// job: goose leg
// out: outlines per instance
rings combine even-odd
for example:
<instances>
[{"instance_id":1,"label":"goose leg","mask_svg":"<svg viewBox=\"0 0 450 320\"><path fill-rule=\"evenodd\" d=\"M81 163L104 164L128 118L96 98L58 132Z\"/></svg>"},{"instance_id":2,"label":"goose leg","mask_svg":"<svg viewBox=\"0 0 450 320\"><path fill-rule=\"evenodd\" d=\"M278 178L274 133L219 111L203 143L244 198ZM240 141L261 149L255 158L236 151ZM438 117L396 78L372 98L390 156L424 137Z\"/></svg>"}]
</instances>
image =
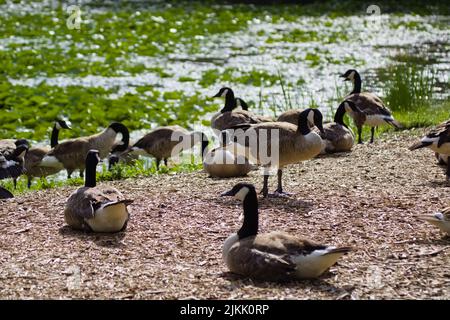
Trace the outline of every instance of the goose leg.
<instances>
[{"instance_id":1,"label":"goose leg","mask_svg":"<svg viewBox=\"0 0 450 320\"><path fill-rule=\"evenodd\" d=\"M84 178L84 170L80 169L79 172L80 170L80 177L83 178Z\"/></svg>"},{"instance_id":2,"label":"goose leg","mask_svg":"<svg viewBox=\"0 0 450 320\"><path fill-rule=\"evenodd\" d=\"M358 135L358 144L362 144L363 143L362 140L361 136L362 134L362 127L360 126L357 127Z\"/></svg>"},{"instance_id":3,"label":"goose leg","mask_svg":"<svg viewBox=\"0 0 450 320\"><path fill-rule=\"evenodd\" d=\"M71 179L71 175L73 172L73 170L67 170L68 178L69 179Z\"/></svg>"},{"instance_id":4,"label":"goose leg","mask_svg":"<svg viewBox=\"0 0 450 320\"><path fill-rule=\"evenodd\" d=\"M264 180L263 187L260 193L264 195L263 196L265 199L268 195L268 180L269 176L268 174L264 174Z\"/></svg>"},{"instance_id":5,"label":"goose leg","mask_svg":"<svg viewBox=\"0 0 450 320\"><path fill-rule=\"evenodd\" d=\"M14 189L18 188L17 187L17 178L13 178Z\"/></svg>"},{"instance_id":6,"label":"goose leg","mask_svg":"<svg viewBox=\"0 0 450 320\"><path fill-rule=\"evenodd\" d=\"M278 185L273 196L277 197L278 196L288 196L292 194L283 191L282 186L282 169L278 169L277 171Z\"/></svg>"},{"instance_id":7,"label":"goose leg","mask_svg":"<svg viewBox=\"0 0 450 320\"><path fill-rule=\"evenodd\" d=\"M164 162L164 163L167 168L168 159L166 158L165 157Z\"/></svg>"},{"instance_id":8,"label":"goose leg","mask_svg":"<svg viewBox=\"0 0 450 320\"><path fill-rule=\"evenodd\" d=\"M32 178L31 177L27 177L27 186L29 190L31 187Z\"/></svg>"},{"instance_id":9,"label":"goose leg","mask_svg":"<svg viewBox=\"0 0 450 320\"><path fill-rule=\"evenodd\" d=\"M447 182L449 182L450 184L450 158L449 156L447 163L447 172L446 170Z\"/></svg>"},{"instance_id":10,"label":"goose leg","mask_svg":"<svg viewBox=\"0 0 450 320\"><path fill-rule=\"evenodd\" d=\"M161 159L158 159L157 157L156 162L157 172L159 169L159 167Z\"/></svg>"},{"instance_id":11,"label":"goose leg","mask_svg":"<svg viewBox=\"0 0 450 320\"><path fill-rule=\"evenodd\" d=\"M370 143L373 143L374 141L374 137L375 127L371 127L371 138Z\"/></svg>"}]
</instances>

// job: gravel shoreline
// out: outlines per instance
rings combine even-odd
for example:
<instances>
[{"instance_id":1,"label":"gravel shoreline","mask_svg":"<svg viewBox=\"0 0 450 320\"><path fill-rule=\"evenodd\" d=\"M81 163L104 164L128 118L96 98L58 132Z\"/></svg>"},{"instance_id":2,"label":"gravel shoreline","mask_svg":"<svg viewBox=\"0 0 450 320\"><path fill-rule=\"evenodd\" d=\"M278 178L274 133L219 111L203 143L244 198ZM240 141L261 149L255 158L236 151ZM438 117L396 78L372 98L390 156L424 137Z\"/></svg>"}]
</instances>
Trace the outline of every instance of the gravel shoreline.
<instances>
[{"instance_id":1,"label":"gravel shoreline","mask_svg":"<svg viewBox=\"0 0 450 320\"><path fill-rule=\"evenodd\" d=\"M356 250L345 256L320 279L311 281L294 281L282 284L257 282L230 274L221 259L222 244L226 237L240 227L238 218L243 206L236 200L217 196L240 181L253 182L259 190L262 186L262 178L256 170L247 177L221 180L209 179L204 172L157 176L109 183L136 201L131 206L131 219L126 232L112 235L87 234L70 230L65 224L62 212L67 197L75 188L69 187L30 193L0 203L0 298L42 298L193 299L408 299L415 298L450 299L450 239L433 226L415 219L413 215L434 212L450 204L450 187L445 182L445 176L430 150L407 151L407 147L425 130L384 133L371 145L356 145L352 153L323 157L287 167L284 176L284 189L295 194L290 198L260 198L260 231L282 230L329 244L354 246ZM269 179L269 191L276 188L276 177Z\"/></svg>"}]
</instances>

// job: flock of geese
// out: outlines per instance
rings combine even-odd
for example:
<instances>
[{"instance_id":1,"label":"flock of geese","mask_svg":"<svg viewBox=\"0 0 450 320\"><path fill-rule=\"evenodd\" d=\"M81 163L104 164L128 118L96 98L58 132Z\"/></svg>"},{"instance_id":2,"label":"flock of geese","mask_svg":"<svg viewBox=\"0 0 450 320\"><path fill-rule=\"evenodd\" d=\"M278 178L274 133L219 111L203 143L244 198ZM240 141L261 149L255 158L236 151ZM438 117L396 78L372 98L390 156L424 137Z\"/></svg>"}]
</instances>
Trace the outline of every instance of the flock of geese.
<instances>
[{"instance_id":1,"label":"flock of geese","mask_svg":"<svg viewBox=\"0 0 450 320\"><path fill-rule=\"evenodd\" d=\"M69 124L61 120L55 122L51 135L50 147L31 147L25 139L0 139L0 179L11 178L15 181L22 174L27 175L29 188L33 178L51 175L65 169L69 178L77 169L85 180L85 185L71 194L67 201L64 212L65 221L71 228L92 232L116 232L125 230L130 216L127 207L132 202L115 188L96 185L96 169L99 162L107 157L110 167L119 162L131 163L141 155L155 157L158 168L162 160L166 165L180 141L187 141L186 148L191 148L200 141L204 169L210 176L220 178L244 176L257 166L263 166L263 187L261 192L264 197L286 195L282 185L282 170L287 165L311 159L320 154L351 151L355 141L354 133L344 122L344 115L348 114L353 119L358 131L358 143L362 143L361 133L363 125L371 128L371 142L373 142L375 127L386 124L401 128L379 97L369 92L361 92L361 76L353 68L340 76L353 83L353 90L337 108L333 122L323 124L322 114L318 109L290 110L282 114L276 119L251 113L243 99L237 98L230 87L223 87L214 97L223 97L226 105L211 119L211 127L222 135L221 146L208 150L208 137L203 132L191 132L178 126L165 126L153 130L134 143L130 143L130 133L124 124L113 122L99 134L58 142L58 135L61 130L70 130ZM252 278L277 281L292 278L316 278L331 267L342 256L350 251L351 247L335 247L321 244L282 232L258 233L259 212L257 194L254 185L247 183L238 183L222 196L232 196L243 202L243 225L238 231L227 238L223 246L223 259L232 272ZM447 166L446 178L450 181L450 120L439 125L411 147L410 151L425 147L434 151L440 164ZM279 160L276 164L278 183L274 194L269 193L268 186L269 171L273 164L263 162L257 150L270 144L270 132L275 129L278 133ZM435 225L450 235L450 207L433 215L422 215L418 217ZM258 142L256 147L241 142L240 135L255 136ZM14 197L8 190L0 187L0 199ZM262 136L263 132L268 132L269 136Z\"/></svg>"}]
</instances>

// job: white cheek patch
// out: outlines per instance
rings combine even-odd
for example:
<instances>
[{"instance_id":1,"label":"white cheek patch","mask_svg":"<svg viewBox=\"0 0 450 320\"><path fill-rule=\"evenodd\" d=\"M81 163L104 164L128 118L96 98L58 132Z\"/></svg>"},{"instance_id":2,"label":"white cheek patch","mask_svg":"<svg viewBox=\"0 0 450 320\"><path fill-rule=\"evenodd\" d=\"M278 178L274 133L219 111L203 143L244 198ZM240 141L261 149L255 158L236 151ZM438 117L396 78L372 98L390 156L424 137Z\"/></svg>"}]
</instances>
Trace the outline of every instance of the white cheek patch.
<instances>
[{"instance_id":1,"label":"white cheek patch","mask_svg":"<svg viewBox=\"0 0 450 320\"><path fill-rule=\"evenodd\" d=\"M354 79L355 72L353 71L349 74L348 79L349 79L353 81Z\"/></svg>"},{"instance_id":2,"label":"white cheek patch","mask_svg":"<svg viewBox=\"0 0 450 320\"><path fill-rule=\"evenodd\" d=\"M222 92L221 97L225 97L227 94L229 90L227 89L226 89Z\"/></svg>"},{"instance_id":3,"label":"white cheek patch","mask_svg":"<svg viewBox=\"0 0 450 320\"><path fill-rule=\"evenodd\" d=\"M59 122L56 122L55 126L57 130L61 130L61 126Z\"/></svg>"},{"instance_id":4,"label":"white cheek patch","mask_svg":"<svg viewBox=\"0 0 450 320\"><path fill-rule=\"evenodd\" d=\"M315 125L314 116L314 112L312 109L308 114L307 118L310 124L314 126Z\"/></svg>"},{"instance_id":5,"label":"white cheek patch","mask_svg":"<svg viewBox=\"0 0 450 320\"><path fill-rule=\"evenodd\" d=\"M438 143L439 139L439 137L425 137L420 141L425 142Z\"/></svg>"},{"instance_id":6,"label":"white cheek patch","mask_svg":"<svg viewBox=\"0 0 450 320\"><path fill-rule=\"evenodd\" d=\"M239 200L243 201L247 195L249 191L249 188L247 187L243 187L237 194L236 192L235 198L239 199Z\"/></svg>"},{"instance_id":7,"label":"white cheek patch","mask_svg":"<svg viewBox=\"0 0 450 320\"><path fill-rule=\"evenodd\" d=\"M444 217L442 213L440 212L438 212L434 214L434 217L438 219L439 220L444 220Z\"/></svg>"},{"instance_id":8,"label":"white cheek patch","mask_svg":"<svg viewBox=\"0 0 450 320\"><path fill-rule=\"evenodd\" d=\"M7 162L6 160L3 164L2 162L2 168L7 169L5 168L12 167L18 164L19 163L14 162L16 161L9 160Z\"/></svg>"}]
</instances>

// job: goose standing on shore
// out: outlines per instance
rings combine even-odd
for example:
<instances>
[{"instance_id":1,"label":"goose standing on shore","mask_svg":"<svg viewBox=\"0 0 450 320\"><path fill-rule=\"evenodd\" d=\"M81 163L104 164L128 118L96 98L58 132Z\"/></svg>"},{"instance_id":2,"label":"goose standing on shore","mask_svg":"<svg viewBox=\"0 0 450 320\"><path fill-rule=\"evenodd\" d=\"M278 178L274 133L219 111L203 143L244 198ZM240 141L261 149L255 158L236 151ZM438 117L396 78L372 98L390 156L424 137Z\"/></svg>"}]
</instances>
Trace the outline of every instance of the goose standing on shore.
<instances>
[{"instance_id":1,"label":"goose standing on shore","mask_svg":"<svg viewBox=\"0 0 450 320\"><path fill-rule=\"evenodd\" d=\"M213 98L221 97L225 97L225 106L221 109L219 113L215 114L211 120L211 127L216 130L222 131L230 128L236 125L243 124L254 124L264 122L270 122L274 121L270 117L260 116L247 111L248 108L246 103L240 98L235 98L234 93L232 89L228 87L222 87L219 91ZM243 110L234 110L239 105L243 106Z\"/></svg>"},{"instance_id":2,"label":"goose standing on shore","mask_svg":"<svg viewBox=\"0 0 450 320\"><path fill-rule=\"evenodd\" d=\"M389 124L397 128L402 128L401 124L393 118L391 111L387 108L379 97L372 93L368 92L361 92L361 78L358 72L354 69L350 69L340 76L346 81L352 81L353 85L353 90L349 95L345 97L345 100L352 101L363 112L349 112L349 115L354 119L358 132L358 143L362 143L361 133L362 135L362 126L365 125L371 127L371 138L370 143L373 143L375 128L383 124Z\"/></svg>"},{"instance_id":3,"label":"goose standing on shore","mask_svg":"<svg viewBox=\"0 0 450 320\"><path fill-rule=\"evenodd\" d=\"M85 162L86 173L85 182L85 186L80 188L70 195L65 206L64 215L66 223L72 228L86 231L101 232L118 232L126 229L129 218L129 213L127 207L133 201L125 198L117 189L110 187L98 187L96 184L96 166L100 161L99 150L89 150Z\"/></svg>"},{"instance_id":4,"label":"goose standing on shore","mask_svg":"<svg viewBox=\"0 0 450 320\"><path fill-rule=\"evenodd\" d=\"M244 276L256 279L270 281L281 281L296 278L300 279L317 278L335 264L340 257L351 251L351 247L338 247L323 245L307 239L294 236L284 232L275 231L268 233L258 234L258 224L259 216L257 194L253 185L246 183L238 183L229 191L222 194L222 196L233 196L243 202L243 224L239 231L229 236L223 246L222 257L231 272Z\"/></svg>"},{"instance_id":5,"label":"goose standing on shore","mask_svg":"<svg viewBox=\"0 0 450 320\"><path fill-rule=\"evenodd\" d=\"M80 171L80 176L82 176L85 168L85 162L86 156L89 150L94 149L99 151L99 155L101 159L105 158L110 153L115 142L118 133L122 134L122 143L128 147L129 139L129 131L122 123L114 122L107 127L103 132L94 135L68 140L61 143L54 147L41 161L41 166L48 167L53 167L67 170L68 178L70 178L72 173L78 168Z\"/></svg>"},{"instance_id":6,"label":"goose standing on shore","mask_svg":"<svg viewBox=\"0 0 450 320\"><path fill-rule=\"evenodd\" d=\"M352 131L344 122L344 116L346 112L357 112L357 108L355 104L351 101L343 101L339 106L336 111L334 118L334 122L328 123L323 124L324 133L319 133L324 143L324 148L321 153L327 153L346 152L351 151L354 144L354 135Z\"/></svg>"},{"instance_id":7,"label":"goose standing on shore","mask_svg":"<svg viewBox=\"0 0 450 320\"><path fill-rule=\"evenodd\" d=\"M201 140L201 147L202 159L209 142L207 137L204 133L198 132L193 132L191 133L187 130L178 126L166 126L164 127L160 127L153 130L140 139L124 153L139 155L150 156L156 158L156 165L158 169L162 159L167 167L167 159L178 154L182 151L193 147L197 140Z\"/></svg>"},{"instance_id":8,"label":"goose standing on shore","mask_svg":"<svg viewBox=\"0 0 450 320\"><path fill-rule=\"evenodd\" d=\"M62 129L70 129L69 125L63 120L57 120L54 125L52 131L50 140L51 142L50 147L45 146L41 147L34 147L29 149L25 156L25 174L28 180L27 182L28 188L30 188L33 177L43 177L55 174L59 172L63 168L59 167L46 167L41 165L43 159L50 151L50 150L58 145L59 131Z\"/></svg>"},{"instance_id":9,"label":"goose standing on shore","mask_svg":"<svg viewBox=\"0 0 450 320\"><path fill-rule=\"evenodd\" d=\"M311 131L309 122L314 124L323 134L322 115L318 109L307 109L300 113L297 126L286 122L270 122L251 125L243 125L235 126L234 141L248 147L253 158L257 159L259 164L265 167L263 188L261 192L265 198L268 196L268 182L269 174L266 170L271 167L277 167L278 185L274 196L286 194L283 190L282 185L282 172L284 165L296 163L311 159L318 155L321 151L323 147L323 142L319 134ZM260 149L277 153L278 159L274 160L278 163L273 163L274 158L273 154L268 155L268 159L260 159L266 155L260 155ZM247 145L247 138L250 142L255 141L256 145Z\"/></svg>"},{"instance_id":10,"label":"goose standing on shore","mask_svg":"<svg viewBox=\"0 0 450 320\"><path fill-rule=\"evenodd\" d=\"M445 156L450 156L450 119L437 126L431 130L418 142L409 147L411 151L426 147L441 155L442 155L441 160L445 163ZM447 181L450 182L450 161L447 161L447 168L446 173Z\"/></svg>"}]
</instances>

